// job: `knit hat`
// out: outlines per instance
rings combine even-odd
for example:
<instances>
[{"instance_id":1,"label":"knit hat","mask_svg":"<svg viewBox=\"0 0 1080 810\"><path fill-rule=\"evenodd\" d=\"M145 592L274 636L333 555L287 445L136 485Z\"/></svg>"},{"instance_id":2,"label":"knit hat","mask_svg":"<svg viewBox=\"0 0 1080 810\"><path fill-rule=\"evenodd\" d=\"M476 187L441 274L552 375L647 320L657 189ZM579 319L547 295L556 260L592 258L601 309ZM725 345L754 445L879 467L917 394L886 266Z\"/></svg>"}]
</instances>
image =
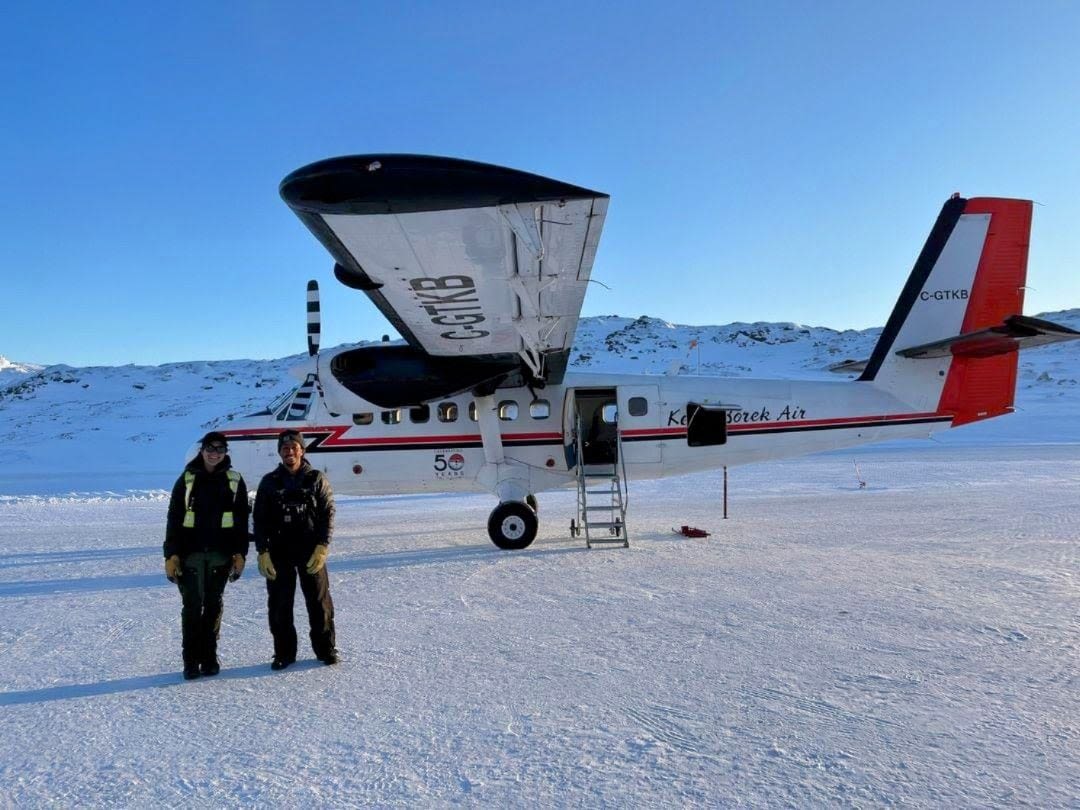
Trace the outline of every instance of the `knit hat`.
<instances>
[{"instance_id":1,"label":"knit hat","mask_svg":"<svg viewBox=\"0 0 1080 810\"><path fill-rule=\"evenodd\" d=\"M304 437L300 431L293 429L282 431L278 436L277 445L279 451L285 443L289 442L299 444L302 450L304 447Z\"/></svg>"},{"instance_id":2,"label":"knit hat","mask_svg":"<svg viewBox=\"0 0 1080 810\"><path fill-rule=\"evenodd\" d=\"M205 447L214 444L219 444L227 446L228 443L227 438L223 433L216 431L210 431L201 440L201 447Z\"/></svg>"}]
</instances>

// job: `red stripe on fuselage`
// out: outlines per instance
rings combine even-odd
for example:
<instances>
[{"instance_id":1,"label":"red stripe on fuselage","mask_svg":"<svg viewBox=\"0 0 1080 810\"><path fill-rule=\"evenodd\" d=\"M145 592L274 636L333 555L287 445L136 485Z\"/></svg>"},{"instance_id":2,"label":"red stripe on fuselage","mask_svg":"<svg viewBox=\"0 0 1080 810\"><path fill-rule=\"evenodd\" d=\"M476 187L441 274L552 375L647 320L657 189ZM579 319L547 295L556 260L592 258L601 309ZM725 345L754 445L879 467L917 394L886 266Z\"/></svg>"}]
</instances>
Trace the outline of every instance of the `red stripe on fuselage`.
<instances>
[{"instance_id":1,"label":"red stripe on fuselage","mask_svg":"<svg viewBox=\"0 0 1080 810\"><path fill-rule=\"evenodd\" d=\"M302 428L301 433L326 437L319 443L319 447L354 447L388 445L433 444L440 443L448 445L481 442L481 434L440 434L417 436L345 437L354 426L350 425L334 425L310 426L306 425ZM539 442L561 440L563 434L556 432L523 433L504 434L502 438L504 442L533 441ZM274 440L282 430L262 428L260 429L240 429L221 431L228 437L263 437Z\"/></svg>"},{"instance_id":2,"label":"red stripe on fuselage","mask_svg":"<svg viewBox=\"0 0 1080 810\"><path fill-rule=\"evenodd\" d=\"M349 425L304 426L302 432L319 441L315 449L330 449L393 446L406 450L412 445L433 445L477 444L482 441L480 434L440 434L416 436L345 437L354 426ZM952 413L938 411L906 414L891 414L777 422L764 422L727 425L730 434L829 428L853 428L869 424L885 425L898 424L920 420L941 420L954 418ZM620 431L620 435L625 439L672 438L686 435L685 425L655 428L637 428ZM547 443L564 440L563 434L556 432L509 433L502 436L503 442L524 442ZM252 428L221 431L228 437L274 440L281 431L276 428Z\"/></svg>"}]
</instances>

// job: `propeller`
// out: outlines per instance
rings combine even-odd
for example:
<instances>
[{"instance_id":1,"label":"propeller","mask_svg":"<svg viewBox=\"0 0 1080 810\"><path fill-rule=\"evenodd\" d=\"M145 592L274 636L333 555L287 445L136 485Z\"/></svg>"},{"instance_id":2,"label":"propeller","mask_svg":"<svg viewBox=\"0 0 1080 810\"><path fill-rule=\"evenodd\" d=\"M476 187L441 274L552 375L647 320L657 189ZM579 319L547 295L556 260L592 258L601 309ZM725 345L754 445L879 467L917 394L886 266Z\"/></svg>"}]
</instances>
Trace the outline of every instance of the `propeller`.
<instances>
[{"instance_id":1,"label":"propeller","mask_svg":"<svg viewBox=\"0 0 1080 810\"><path fill-rule=\"evenodd\" d=\"M321 338L321 315L318 284L316 280L310 280L307 285L307 331L308 353L311 357L317 355Z\"/></svg>"},{"instance_id":2,"label":"propeller","mask_svg":"<svg viewBox=\"0 0 1080 810\"><path fill-rule=\"evenodd\" d=\"M288 416L288 420L301 420L307 417L316 392L321 395L322 391L318 376L318 355L321 336L321 316L319 294L317 281L311 279L307 285L307 339L309 360L301 365L289 370L291 374L302 382L294 397Z\"/></svg>"},{"instance_id":3,"label":"propeller","mask_svg":"<svg viewBox=\"0 0 1080 810\"><path fill-rule=\"evenodd\" d=\"M307 344L309 360L302 363L290 369L290 374L302 383L302 388L310 388L318 381L317 372L318 355L321 338L321 315L318 282L311 279L307 284Z\"/></svg>"}]
</instances>

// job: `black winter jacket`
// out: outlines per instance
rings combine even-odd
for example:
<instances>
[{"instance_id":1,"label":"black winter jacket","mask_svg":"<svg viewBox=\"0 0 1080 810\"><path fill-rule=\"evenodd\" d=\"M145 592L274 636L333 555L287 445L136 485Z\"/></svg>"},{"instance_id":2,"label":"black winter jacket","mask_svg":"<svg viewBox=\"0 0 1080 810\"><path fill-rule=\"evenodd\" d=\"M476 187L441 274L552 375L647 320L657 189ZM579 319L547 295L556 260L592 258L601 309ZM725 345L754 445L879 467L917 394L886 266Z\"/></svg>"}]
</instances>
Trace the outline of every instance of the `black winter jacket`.
<instances>
[{"instance_id":1,"label":"black winter jacket","mask_svg":"<svg viewBox=\"0 0 1080 810\"><path fill-rule=\"evenodd\" d=\"M335 510L332 488L324 473L313 468L305 458L295 475L281 464L261 479L256 496L253 516L254 540L258 554L270 550L277 556L287 556L305 562L317 544L330 545L333 533Z\"/></svg>"},{"instance_id":2,"label":"black winter jacket","mask_svg":"<svg viewBox=\"0 0 1080 810\"><path fill-rule=\"evenodd\" d=\"M246 557L249 543L249 508L247 488L241 477L234 496L229 484L227 472L232 466L228 455L212 473L207 471L199 455L185 467L185 472L192 472L195 476L192 486L191 501L195 517L194 528L183 527L187 506L185 502L186 482L183 473L177 480L172 490L168 512L166 534L163 550L166 559L174 554L182 557L196 551L219 551L230 555L239 554ZM231 529L222 528L222 514L227 511L233 511L234 524Z\"/></svg>"}]
</instances>

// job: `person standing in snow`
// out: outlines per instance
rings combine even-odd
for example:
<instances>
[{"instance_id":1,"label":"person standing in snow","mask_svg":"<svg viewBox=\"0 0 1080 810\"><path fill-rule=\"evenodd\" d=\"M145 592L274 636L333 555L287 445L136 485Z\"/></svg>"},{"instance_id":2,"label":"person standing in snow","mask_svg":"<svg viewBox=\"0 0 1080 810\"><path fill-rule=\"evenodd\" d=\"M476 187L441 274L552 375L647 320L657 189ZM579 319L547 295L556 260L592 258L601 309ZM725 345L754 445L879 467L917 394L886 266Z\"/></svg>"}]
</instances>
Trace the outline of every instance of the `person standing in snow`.
<instances>
[{"instance_id":1,"label":"person standing in snow","mask_svg":"<svg viewBox=\"0 0 1080 810\"><path fill-rule=\"evenodd\" d=\"M330 594L326 561L333 530L335 510L332 489L326 477L306 460L303 435L297 430L286 430L278 436L278 448L281 464L261 480L255 500L253 526L260 573L266 578L269 623L274 643L272 669L280 671L296 661L297 635L292 616L297 578L305 600L309 622L311 644L316 657L326 665L338 664L335 635L333 603Z\"/></svg>"},{"instance_id":2,"label":"person standing in snow","mask_svg":"<svg viewBox=\"0 0 1080 810\"><path fill-rule=\"evenodd\" d=\"M213 430L202 438L199 453L186 467L172 489L167 519L166 537L163 545L166 578L177 584L182 597L182 650L185 679L216 675L220 670L217 647L223 609L223 595L227 581L236 581L243 571L248 550L248 493L242 476L231 468L226 436Z\"/></svg>"}]
</instances>

